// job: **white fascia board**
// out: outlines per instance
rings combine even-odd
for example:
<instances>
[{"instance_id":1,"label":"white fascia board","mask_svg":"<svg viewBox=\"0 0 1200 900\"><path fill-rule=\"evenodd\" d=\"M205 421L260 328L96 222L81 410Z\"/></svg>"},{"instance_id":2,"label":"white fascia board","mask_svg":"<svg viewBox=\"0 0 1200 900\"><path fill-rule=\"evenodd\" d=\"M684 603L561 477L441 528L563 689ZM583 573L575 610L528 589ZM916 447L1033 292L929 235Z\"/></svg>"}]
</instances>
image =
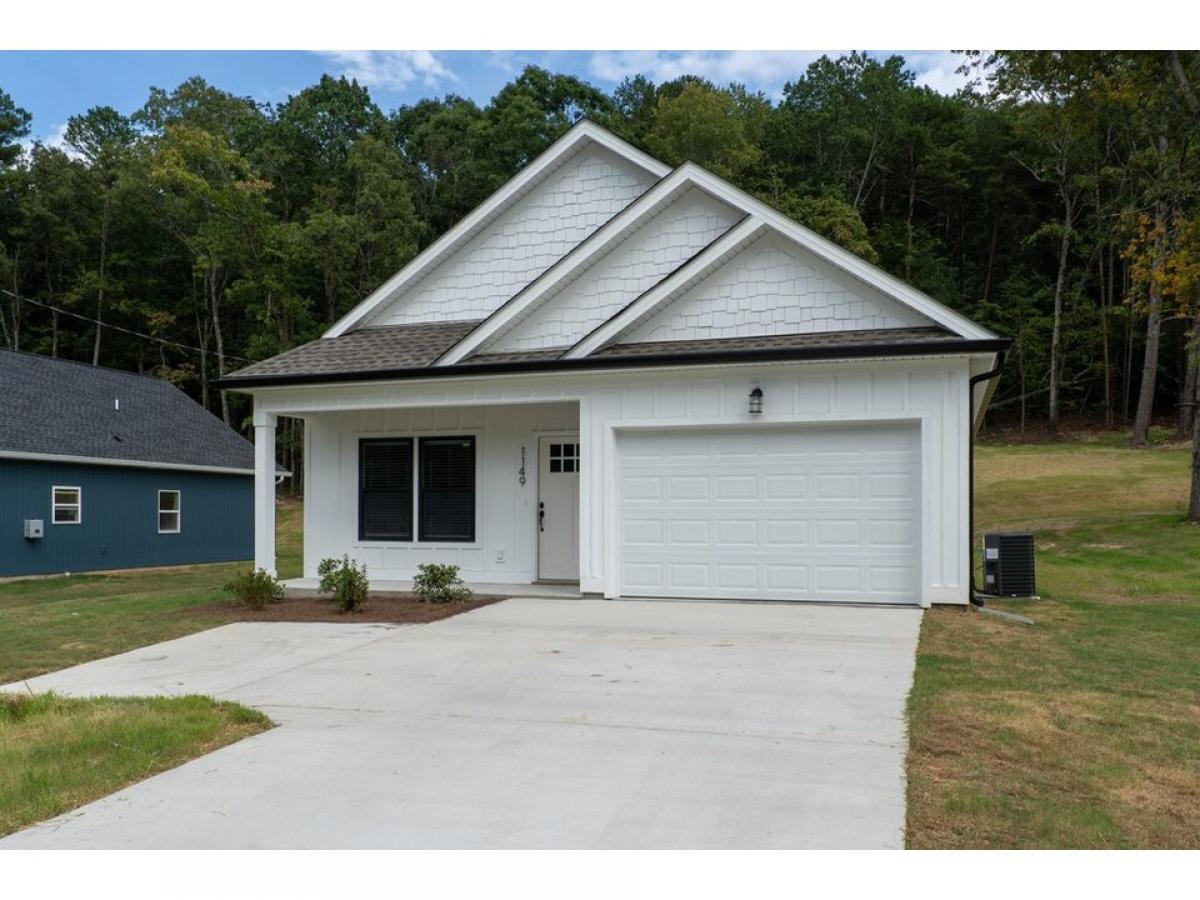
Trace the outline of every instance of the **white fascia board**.
<instances>
[{"instance_id":1,"label":"white fascia board","mask_svg":"<svg viewBox=\"0 0 1200 900\"><path fill-rule=\"evenodd\" d=\"M53 462L121 467L201 472L223 474L254 475L254 468L239 468L158 462L127 459L117 459L55 454L50 454L16 451L0 451L0 459L12 459L43 462Z\"/></svg>"},{"instance_id":2,"label":"white fascia board","mask_svg":"<svg viewBox=\"0 0 1200 900\"><path fill-rule=\"evenodd\" d=\"M971 339L992 339L998 336L918 290L787 217L750 195L696 165L692 174L697 184L719 199L763 221L799 245L846 273L964 338Z\"/></svg>"},{"instance_id":3,"label":"white fascia board","mask_svg":"<svg viewBox=\"0 0 1200 900\"><path fill-rule=\"evenodd\" d=\"M590 143L599 145L635 164L660 179L671 171L670 167L651 157L592 122L584 119L570 129L474 210L429 246L325 332L323 337L337 337L354 328L378 308L412 284L471 236L493 216L501 211L544 175L558 166Z\"/></svg>"},{"instance_id":4,"label":"white fascia board","mask_svg":"<svg viewBox=\"0 0 1200 900\"><path fill-rule=\"evenodd\" d=\"M761 219L751 215L741 221L703 251L648 290L615 315L600 325L563 354L563 359L580 359L603 347L685 287L715 264L725 255L736 250L768 229Z\"/></svg>"},{"instance_id":5,"label":"white fascia board","mask_svg":"<svg viewBox=\"0 0 1200 900\"><path fill-rule=\"evenodd\" d=\"M682 166L635 200L515 295L434 362L435 366L453 365L461 361L513 325L557 287L581 274L597 260L637 228L641 220L655 215L693 185L692 173Z\"/></svg>"},{"instance_id":6,"label":"white fascia board","mask_svg":"<svg viewBox=\"0 0 1200 900\"><path fill-rule=\"evenodd\" d=\"M605 128L585 118L570 129L567 134L577 131L619 156L623 157L660 179L665 177L672 171L672 167L642 151Z\"/></svg>"}]
</instances>

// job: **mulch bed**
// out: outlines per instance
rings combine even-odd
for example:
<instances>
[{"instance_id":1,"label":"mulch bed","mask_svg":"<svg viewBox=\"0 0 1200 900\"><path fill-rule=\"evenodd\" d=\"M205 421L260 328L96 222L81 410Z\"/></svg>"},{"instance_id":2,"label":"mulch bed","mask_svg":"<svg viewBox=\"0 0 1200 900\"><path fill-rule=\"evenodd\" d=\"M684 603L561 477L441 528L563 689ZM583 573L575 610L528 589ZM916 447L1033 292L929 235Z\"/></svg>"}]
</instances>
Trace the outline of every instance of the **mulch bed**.
<instances>
[{"instance_id":1,"label":"mulch bed","mask_svg":"<svg viewBox=\"0 0 1200 900\"><path fill-rule=\"evenodd\" d=\"M477 595L466 601L445 603L428 603L419 601L413 595L395 594L370 595L367 605L360 612L344 613L337 609L331 600L319 597L289 598L260 610L254 610L232 600L190 608L183 611L189 614L199 613L228 621L328 622L347 623L393 623L416 624L433 622L497 602L505 598L501 596Z\"/></svg>"}]
</instances>

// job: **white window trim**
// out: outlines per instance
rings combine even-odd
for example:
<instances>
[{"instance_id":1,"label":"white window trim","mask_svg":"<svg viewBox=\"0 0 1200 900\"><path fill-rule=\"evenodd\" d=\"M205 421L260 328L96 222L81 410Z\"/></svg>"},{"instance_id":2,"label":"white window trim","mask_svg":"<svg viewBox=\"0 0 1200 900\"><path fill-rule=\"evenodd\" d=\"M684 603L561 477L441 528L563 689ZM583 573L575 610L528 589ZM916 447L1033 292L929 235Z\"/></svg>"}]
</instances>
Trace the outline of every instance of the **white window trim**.
<instances>
[{"instance_id":1,"label":"white window trim","mask_svg":"<svg viewBox=\"0 0 1200 900\"><path fill-rule=\"evenodd\" d=\"M156 521L159 534L181 534L182 516L182 492L178 489L159 489L157 493L157 516ZM176 527L172 529L163 529L161 525L161 518L164 512L176 514ZM164 494L176 494L176 509L170 510L164 510L162 506L162 498Z\"/></svg>"},{"instance_id":2,"label":"white window trim","mask_svg":"<svg viewBox=\"0 0 1200 900\"><path fill-rule=\"evenodd\" d=\"M51 525L78 525L82 523L82 491L81 486L53 485L51 489ZM74 491L76 495L76 503L56 503L56 494L60 491ZM77 515L75 521L57 521L57 511L61 509L74 509Z\"/></svg>"}]
</instances>

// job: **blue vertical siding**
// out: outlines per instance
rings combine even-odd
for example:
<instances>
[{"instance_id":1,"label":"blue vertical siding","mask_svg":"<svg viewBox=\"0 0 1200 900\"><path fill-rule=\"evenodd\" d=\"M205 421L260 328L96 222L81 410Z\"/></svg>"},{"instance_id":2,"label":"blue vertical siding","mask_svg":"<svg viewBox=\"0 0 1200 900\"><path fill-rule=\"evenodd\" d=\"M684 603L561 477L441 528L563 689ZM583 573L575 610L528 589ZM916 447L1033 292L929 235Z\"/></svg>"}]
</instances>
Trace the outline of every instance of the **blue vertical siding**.
<instances>
[{"instance_id":1,"label":"blue vertical siding","mask_svg":"<svg viewBox=\"0 0 1200 900\"><path fill-rule=\"evenodd\" d=\"M0 459L0 576L40 574L251 559L253 555L253 477L196 472ZM82 517L79 525L52 525L51 490L54 485L82 488ZM157 491L178 489L181 493L181 530L179 534L158 534ZM43 519L44 537L33 541L23 538L23 521L28 518Z\"/></svg>"}]
</instances>

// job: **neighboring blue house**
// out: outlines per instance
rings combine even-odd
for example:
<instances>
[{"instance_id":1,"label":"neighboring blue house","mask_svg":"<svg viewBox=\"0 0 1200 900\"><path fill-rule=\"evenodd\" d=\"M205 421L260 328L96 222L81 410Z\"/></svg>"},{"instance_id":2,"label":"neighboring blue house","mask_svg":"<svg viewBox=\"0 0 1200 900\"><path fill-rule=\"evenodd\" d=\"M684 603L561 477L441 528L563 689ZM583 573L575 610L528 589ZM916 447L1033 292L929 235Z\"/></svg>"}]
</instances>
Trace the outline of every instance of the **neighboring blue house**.
<instances>
[{"instance_id":1,"label":"neighboring blue house","mask_svg":"<svg viewBox=\"0 0 1200 900\"><path fill-rule=\"evenodd\" d=\"M251 559L253 555L253 445L172 385L161 379L9 350L0 350L0 577Z\"/></svg>"}]
</instances>

